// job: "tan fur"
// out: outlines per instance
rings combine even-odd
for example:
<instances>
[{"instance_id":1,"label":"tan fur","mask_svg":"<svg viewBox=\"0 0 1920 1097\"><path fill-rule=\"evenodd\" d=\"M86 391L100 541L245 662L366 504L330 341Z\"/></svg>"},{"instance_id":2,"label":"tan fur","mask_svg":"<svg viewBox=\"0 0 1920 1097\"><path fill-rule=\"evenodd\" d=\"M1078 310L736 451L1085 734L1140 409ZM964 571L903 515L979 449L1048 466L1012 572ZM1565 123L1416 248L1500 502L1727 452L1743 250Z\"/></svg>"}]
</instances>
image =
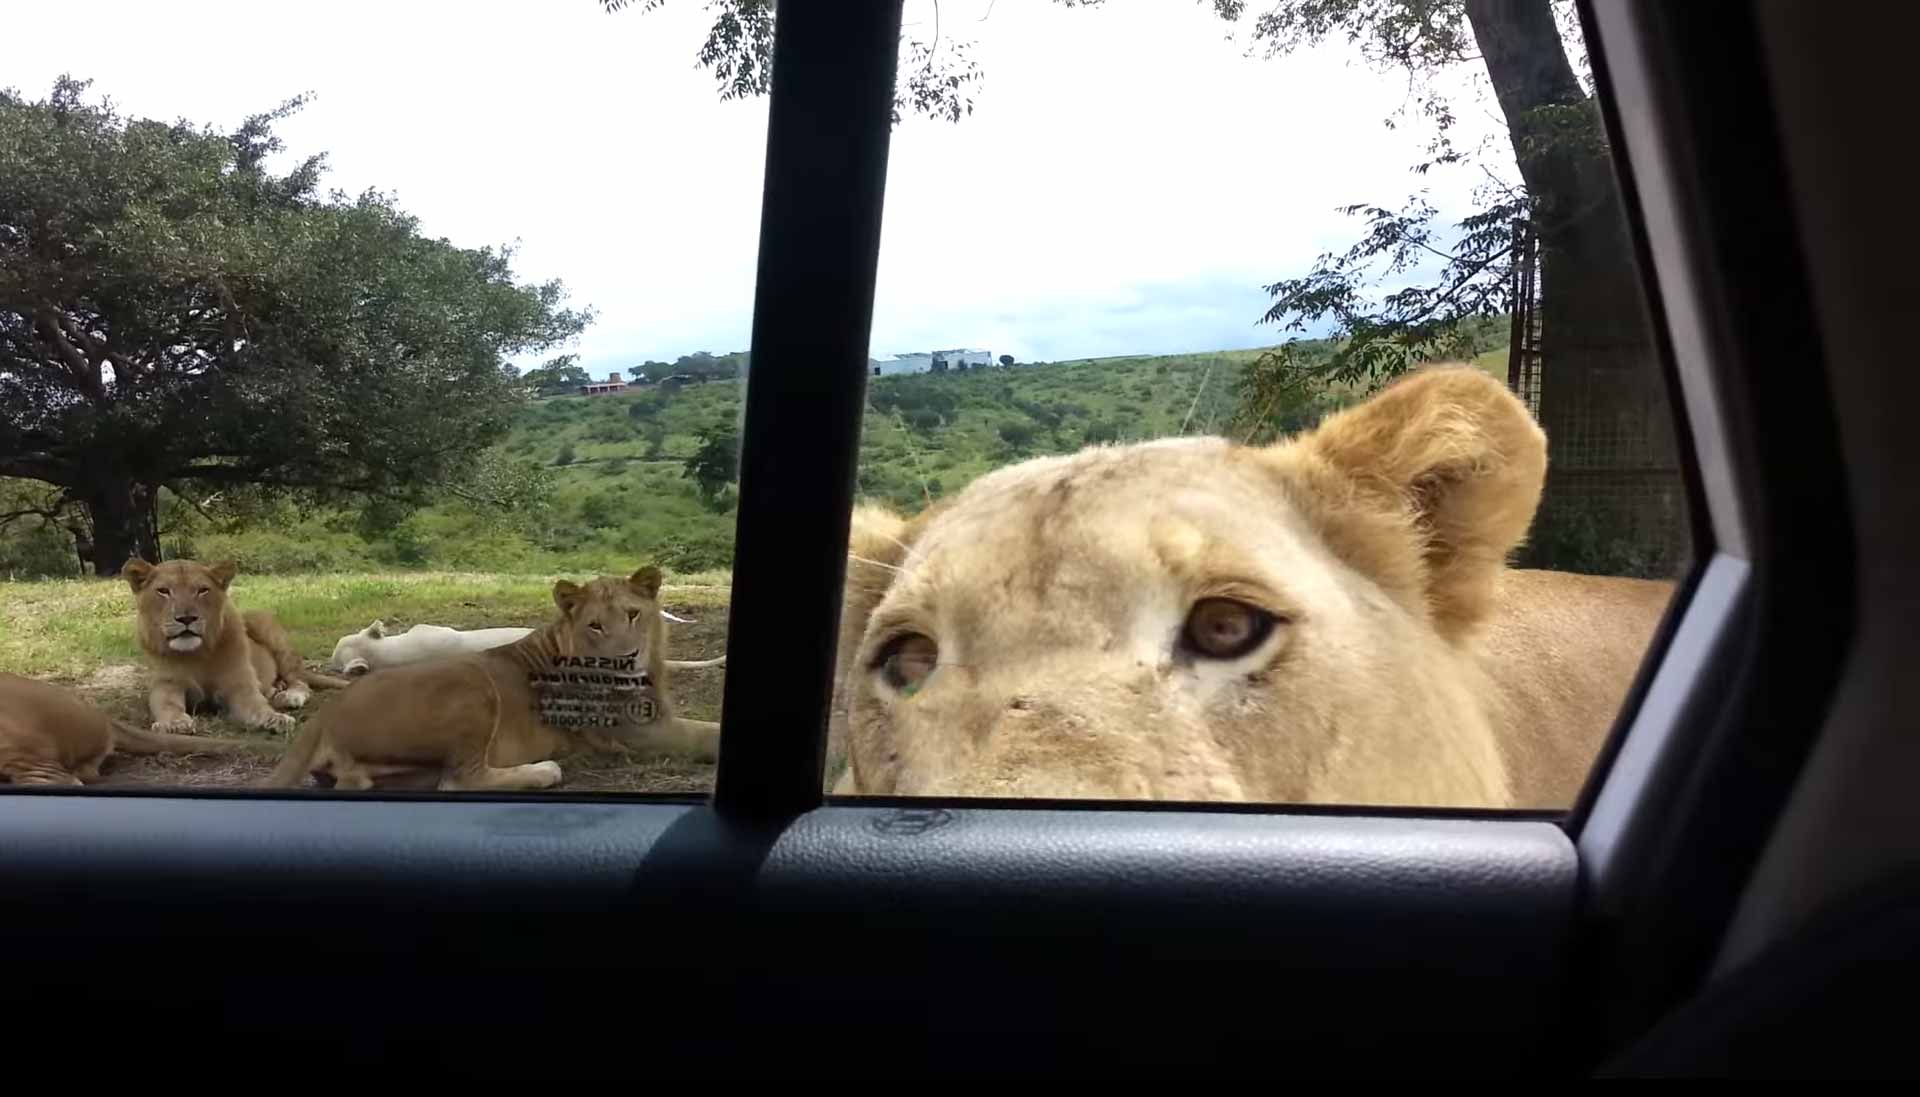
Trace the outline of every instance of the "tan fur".
<instances>
[{"instance_id":1,"label":"tan fur","mask_svg":"<svg viewBox=\"0 0 1920 1097\"><path fill-rule=\"evenodd\" d=\"M301 785L310 773L328 774L339 788L365 789L385 779L430 776L443 789L540 789L559 785L563 772L553 759L585 749L670 751L711 759L717 750L718 724L676 717L668 696L665 623L657 610L661 571L647 566L626 579L601 577L582 586L563 580L553 588L559 617L518 642L488 650L374 671L308 722L277 770L263 783L274 788ZM633 653L632 662L645 668L653 684L657 718L647 723L584 731L552 727L541 721L532 677L550 671L555 657L625 659Z\"/></svg>"},{"instance_id":2,"label":"tan fur","mask_svg":"<svg viewBox=\"0 0 1920 1097\"><path fill-rule=\"evenodd\" d=\"M1526 409L1498 381L1467 367L1420 370L1300 437L1261 449L1214 439L1173 439L1033 460L985 475L939 510L909 522L872 507L857 511L852 532L832 750L848 763L836 793L1037 796L1424 806L1566 808L1578 792L1671 593L1671 584L1508 569L1505 562L1529 527L1545 479L1546 440ZM1272 637L1238 660L1199 657L1180 640L1189 608L1206 598L1227 598L1276 615ZM908 633L937 642L936 668L910 696L889 686L879 669L887 642Z\"/></svg>"},{"instance_id":3,"label":"tan fur","mask_svg":"<svg viewBox=\"0 0 1920 1097\"><path fill-rule=\"evenodd\" d=\"M290 732L294 719L272 708L302 708L313 688L345 688L347 681L307 671L285 631L268 611L241 612L229 599L229 588L238 568L229 561L208 566L189 560L171 560L156 566L138 558L128 561L122 571L136 597L135 635L154 674L148 701L155 733L192 733L191 705L204 701L219 705L229 716L249 726Z\"/></svg>"},{"instance_id":4,"label":"tan fur","mask_svg":"<svg viewBox=\"0 0 1920 1097\"><path fill-rule=\"evenodd\" d=\"M198 736L186 736L151 732L114 720L66 688L0 671L0 776L16 784L77 785L99 779L102 762L113 752L137 753L222 754L275 749L273 745Z\"/></svg>"}]
</instances>

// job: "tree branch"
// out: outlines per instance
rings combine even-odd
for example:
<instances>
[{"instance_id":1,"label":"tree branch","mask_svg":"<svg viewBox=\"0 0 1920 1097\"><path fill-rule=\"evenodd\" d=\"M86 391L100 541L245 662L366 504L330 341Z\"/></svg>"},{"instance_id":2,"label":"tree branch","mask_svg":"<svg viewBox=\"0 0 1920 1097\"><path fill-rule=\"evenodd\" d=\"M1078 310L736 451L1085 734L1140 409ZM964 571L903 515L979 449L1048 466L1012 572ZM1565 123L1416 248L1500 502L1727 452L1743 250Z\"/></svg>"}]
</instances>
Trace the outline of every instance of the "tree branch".
<instances>
[{"instance_id":1,"label":"tree branch","mask_svg":"<svg viewBox=\"0 0 1920 1097\"><path fill-rule=\"evenodd\" d=\"M33 459L16 457L9 459L0 459L0 475L33 480L64 486L72 486L73 479L69 471L56 464Z\"/></svg>"},{"instance_id":2,"label":"tree branch","mask_svg":"<svg viewBox=\"0 0 1920 1097\"><path fill-rule=\"evenodd\" d=\"M66 364L68 374L81 392L97 403L105 403L105 393L99 378L98 368L68 338L63 325L64 319L56 309L45 306L36 315L36 328Z\"/></svg>"},{"instance_id":3,"label":"tree branch","mask_svg":"<svg viewBox=\"0 0 1920 1097\"><path fill-rule=\"evenodd\" d=\"M1449 287L1431 302L1428 307L1412 317L1406 318L1405 323L1417 323L1431 318L1438 309L1450 301L1463 289L1495 262L1513 253L1512 245L1491 253L1464 273Z\"/></svg>"},{"instance_id":4,"label":"tree branch","mask_svg":"<svg viewBox=\"0 0 1920 1097\"><path fill-rule=\"evenodd\" d=\"M167 475L169 479L190 479L224 483L256 484L273 487L347 491L398 499L401 495L374 481L329 480L316 478L271 476L257 469L243 466L189 466L172 469Z\"/></svg>"},{"instance_id":5,"label":"tree branch","mask_svg":"<svg viewBox=\"0 0 1920 1097\"><path fill-rule=\"evenodd\" d=\"M40 508L26 508L0 513L0 530L4 529L19 519L29 517L39 517L49 523L56 523L60 517L59 511Z\"/></svg>"},{"instance_id":6,"label":"tree branch","mask_svg":"<svg viewBox=\"0 0 1920 1097\"><path fill-rule=\"evenodd\" d=\"M164 484L174 496L186 503L209 522L216 525L220 524L219 520L200 503L192 498L189 494L183 491L175 483L169 482Z\"/></svg>"}]
</instances>

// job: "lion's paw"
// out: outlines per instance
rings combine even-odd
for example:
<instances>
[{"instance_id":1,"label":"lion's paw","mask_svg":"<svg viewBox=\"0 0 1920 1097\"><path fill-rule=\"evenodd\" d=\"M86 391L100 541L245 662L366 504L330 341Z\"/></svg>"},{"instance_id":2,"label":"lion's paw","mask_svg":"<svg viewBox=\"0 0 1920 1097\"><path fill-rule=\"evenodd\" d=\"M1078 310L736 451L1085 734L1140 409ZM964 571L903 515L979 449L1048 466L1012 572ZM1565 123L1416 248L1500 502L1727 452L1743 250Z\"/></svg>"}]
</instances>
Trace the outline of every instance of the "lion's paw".
<instances>
[{"instance_id":1,"label":"lion's paw","mask_svg":"<svg viewBox=\"0 0 1920 1097\"><path fill-rule=\"evenodd\" d=\"M260 719L255 726L284 733L293 731L298 724L293 717L284 713L274 712L267 714Z\"/></svg>"},{"instance_id":2,"label":"lion's paw","mask_svg":"<svg viewBox=\"0 0 1920 1097\"><path fill-rule=\"evenodd\" d=\"M195 733L195 725L192 717L184 714L169 719L156 721L150 726L153 732L163 734L179 734L186 735Z\"/></svg>"}]
</instances>

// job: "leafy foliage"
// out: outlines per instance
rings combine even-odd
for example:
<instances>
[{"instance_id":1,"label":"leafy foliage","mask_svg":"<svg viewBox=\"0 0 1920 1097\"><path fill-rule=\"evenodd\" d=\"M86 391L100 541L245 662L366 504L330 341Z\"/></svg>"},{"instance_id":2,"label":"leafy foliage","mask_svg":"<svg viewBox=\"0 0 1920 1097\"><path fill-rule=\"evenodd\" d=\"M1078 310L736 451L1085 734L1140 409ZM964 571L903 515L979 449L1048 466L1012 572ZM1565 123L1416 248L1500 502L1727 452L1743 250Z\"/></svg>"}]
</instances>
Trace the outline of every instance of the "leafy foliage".
<instances>
[{"instance_id":1,"label":"leafy foliage","mask_svg":"<svg viewBox=\"0 0 1920 1097\"><path fill-rule=\"evenodd\" d=\"M648 363L633 373L635 377L657 382L672 377L687 377L698 381L727 380L743 377L748 370L750 354L744 350L722 355L701 351L679 357L671 364Z\"/></svg>"},{"instance_id":2,"label":"leafy foliage","mask_svg":"<svg viewBox=\"0 0 1920 1097\"><path fill-rule=\"evenodd\" d=\"M577 355L569 354L555 357L539 367L526 371L521 378L524 385L535 394L546 396L576 393L580 387L589 383L592 379L586 370L577 364Z\"/></svg>"},{"instance_id":3,"label":"leafy foliage","mask_svg":"<svg viewBox=\"0 0 1920 1097\"><path fill-rule=\"evenodd\" d=\"M967 41L942 34L936 2L930 39L903 36L892 118L897 126L907 113L956 122L972 113L974 92L983 76ZM770 91L775 0L709 0L707 7L715 18L697 54L697 65L713 73L722 101L763 95ZM666 0L599 0L603 9L611 14L633 6L646 13L663 7ZM1094 6L1102 0L1055 0L1067 7Z\"/></svg>"},{"instance_id":4,"label":"leafy foliage","mask_svg":"<svg viewBox=\"0 0 1920 1097\"><path fill-rule=\"evenodd\" d=\"M421 502L453 484L509 421L523 389L507 357L557 344L579 333L591 316L563 307L559 282L526 287L512 280L510 249L466 249L420 235L418 223L378 193L320 195L321 156L307 157L282 176L268 171L265 158L282 148L271 126L301 106L298 99L248 119L233 133L121 116L110 103L88 104L85 82L63 77L42 102L0 91L0 474L55 485L62 509L83 511L98 571L111 574L130 551L156 551L159 488L179 484L189 496L253 484L329 499L357 493Z\"/></svg>"},{"instance_id":5,"label":"leafy foliage","mask_svg":"<svg viewBox=\"0 0 1920 1097\"><path fill-rule=\"evenodd\" d=\"M1476 211L1454 224L1443 224L1423 194L1414 194L1395 208L1368 202L1349 204L1339 212L1364 219L1365 233L1347 250L1322 254L1305 275L1278 280L1264 287L1274 301L1262 319L1294 331L1331 326L1344 344L1324 363L1274 363L1281 372L1309 367L1329 380L1376 380L1396 375L1418 362L1470 352L1460 330L1469 320L1506 314L1514 307L1511 290L1519 231L1534 220L1541 197L1505 175L1519 147L1462 149L1452 142L1456 115L1437 77L1446 70L1483 64L1470 5L1463 0L1287 0L1252 18L1251 39L1268 58L1334 39L1346 42L1375 70L1404 72L1408 80L1409 102L1385 124L1394 128L1410 113L1424 121L1432 134L1423 158L1411 167L1420 176L1442 165L1478 165L1487 180L1476 191ZM1565 115L1555 142L1603 142L1596 115L1578 111ZM1215 0L1216 13L1240 21L1245 6L1235 0Z\"/></svg>"},{"instance_id":6,"label":"leafy foliage","mask_svg":"<svg viewBox=\"0 0 1920 1097\"><path fill-rule=\"evenodd\" d=\"M698 449L685 460L683 475L695 482L703 499L711 503L719 500L724 490L738 479L739 436L729 427L710 427L700 432Z\"/></svg>"}]
</instances>

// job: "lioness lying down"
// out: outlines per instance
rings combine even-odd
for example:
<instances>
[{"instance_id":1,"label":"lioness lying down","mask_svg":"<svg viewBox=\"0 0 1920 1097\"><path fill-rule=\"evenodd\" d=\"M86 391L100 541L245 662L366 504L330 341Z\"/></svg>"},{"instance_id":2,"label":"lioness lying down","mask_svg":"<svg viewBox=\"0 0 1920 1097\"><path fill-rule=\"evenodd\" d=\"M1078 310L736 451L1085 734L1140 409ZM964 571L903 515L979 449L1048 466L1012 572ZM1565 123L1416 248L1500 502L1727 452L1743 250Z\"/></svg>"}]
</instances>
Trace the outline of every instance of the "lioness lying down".
<instances>
[{"instance_id":1,"label":"lioness lying down","mask_svg":"<svg viewBox=\"0 0 1920 1097\"><path fill-rule=\"evenodd\" d=\"M276 748L271 744L152 732L112 719L66 688L0 671L0 777L17 784L76 785L99 779L102 762L115 750L128 753L226 754Z\"/></svg>"},{"instance_id":2,"label":"lioness lying down","mask_svg":"<svg viewBox=\"0 0 1920 1097\"><path fill-rule=\"evenodd\" d=\"M186 559L155 565L138 558L127 561L122 571L136 598L135 634L154 674L148 701L156 733L186 733L193 730L190 708L203 703L219 705L233 718L249 726L285 731L293 729L294 719L269 707L302 708L310 697L310 687L343 688L348 681L306 671L287 634L267 611L240 612L227 597L237 567L229 561L207 566Z\"/></svg>"},{"instance_id":3,"label":"lioness lying down","mask_svg":"<svg viewBox=\"0 0 1920 1097\"><path fill-rule=\"evenodd\" d=\"M1564 808L1574 800L1671 594L1671 584L1508 569L1504 561L1525 535L1542 493L1546 441L1524 406L1497 381L1471 368L1435 368L1415 373L1304 435L1266 448L1192 437L1089 450L1000 469L910 522L868 506L855 511L840 652L836 746L848 763L837 793Z\"/></svg>"},{"instance_id":4,"label":"lioness lying down","mask_svg":"<svg viewBox=\"0 0 1920 1097\"><path fill-rule=\"evenodd\" d=\"M425 623L416 624L404 632L390 632L383 620L376 619L364 629L340 638L328 663L330 669L355 677L381 668L404 665L451 655L478 652L516 642L535 630L523 627L503 627L466 630ZM668 670L699 669L725 665L725 656L695 661L667 660ZM668 621L688 622L662 610L661 616Z\"/></svg>"},{"instance_id":5,"label":"lioness lying down","mask_svg":"<svg viewBox=\"0 0 1920 1097\"><path fill-rule=\"evenodd\" d=\"M658 611L659 569L647 566L626 579L598 578L582 586L563 580L554 586L559 618L509 646L386 669L368 676L309 720L265 785L286 788L303 783L310 773L330 776L338 788L365 789L380 779L430 776L441 789L543 789L560 784L563 772L553 759L584 749L644 749L713 757L717 749L718 724L679 718L672 710L665 674L665 625Z\"/></svg>"}]
</instances>

